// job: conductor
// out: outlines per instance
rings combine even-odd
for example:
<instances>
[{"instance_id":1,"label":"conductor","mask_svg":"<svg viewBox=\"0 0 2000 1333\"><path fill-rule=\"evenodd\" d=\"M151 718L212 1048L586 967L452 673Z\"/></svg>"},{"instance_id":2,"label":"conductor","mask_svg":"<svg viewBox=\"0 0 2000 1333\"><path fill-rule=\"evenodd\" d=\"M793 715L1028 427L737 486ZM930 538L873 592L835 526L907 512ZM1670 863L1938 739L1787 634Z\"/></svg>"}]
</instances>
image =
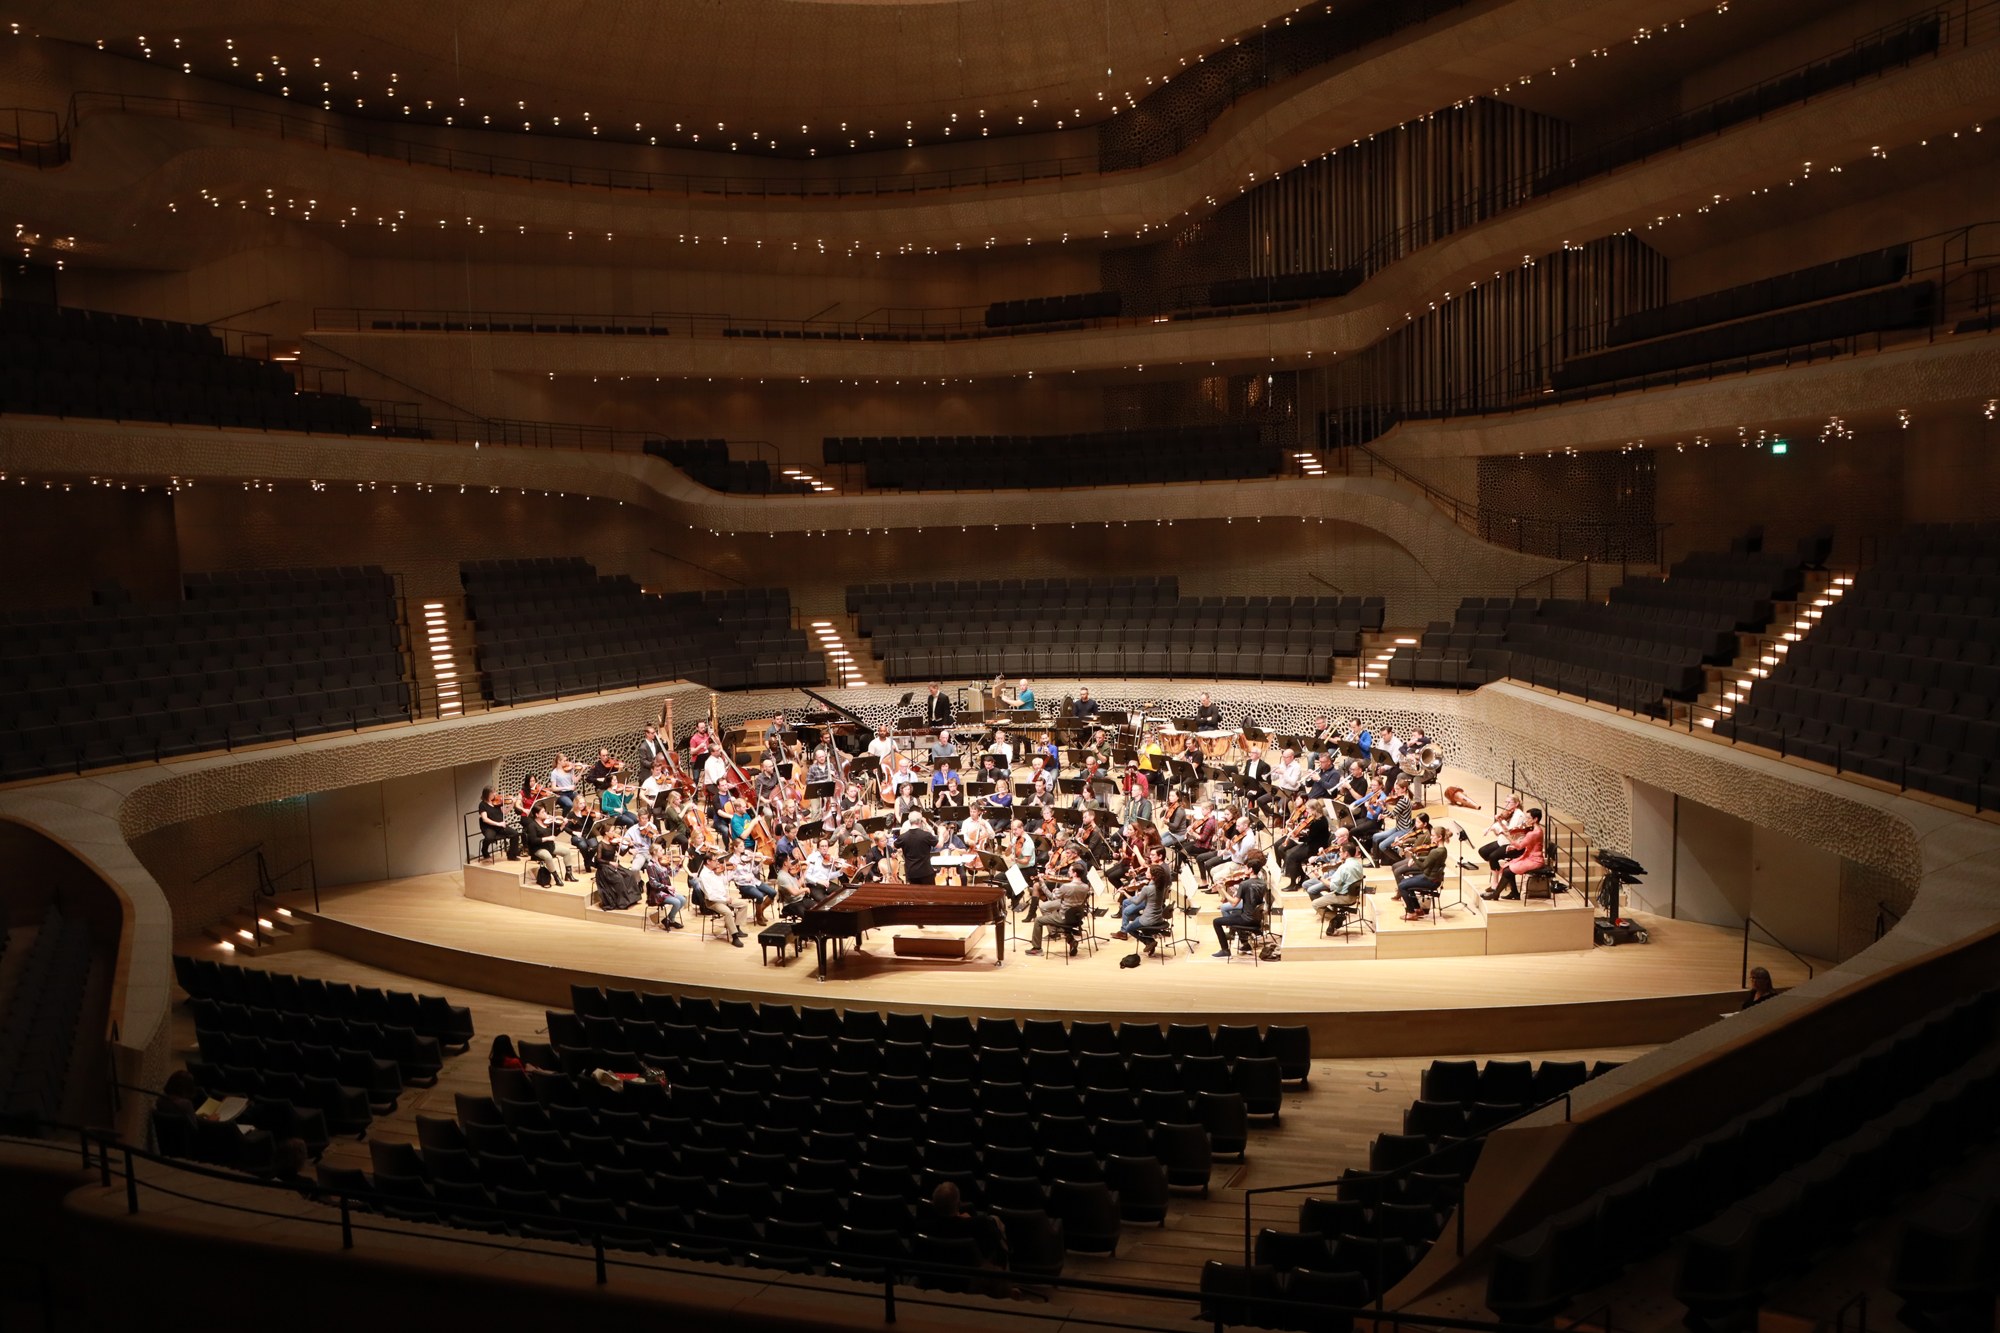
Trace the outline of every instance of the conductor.
<instances>
[{"instance_id":1,"label":"conductor","mask_svg":"<svg viewBox=\"0 0 2000 1333\"><path fill-rule=\"evenodd\" d=\"M896 840L896 844L903 857L904 880L911 885L935 885L936 873L931 859L939 842L921 813L912 812Z\"/></svg>"}]
</instances>

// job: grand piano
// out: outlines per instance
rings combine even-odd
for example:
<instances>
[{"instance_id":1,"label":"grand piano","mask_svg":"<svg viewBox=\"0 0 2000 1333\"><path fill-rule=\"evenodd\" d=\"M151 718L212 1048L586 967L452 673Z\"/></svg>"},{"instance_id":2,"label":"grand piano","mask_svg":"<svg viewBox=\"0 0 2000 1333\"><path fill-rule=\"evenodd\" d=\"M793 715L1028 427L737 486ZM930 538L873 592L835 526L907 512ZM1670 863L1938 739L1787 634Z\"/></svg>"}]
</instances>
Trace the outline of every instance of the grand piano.
<instances>
[{"instance_id":1,"label":"grand piano","mask_svg":"<svg viewBox=\"0 0 2000 1333\"><path fill-rule=\"evenodd\" d=\"M858 946L865 930L898 925L996 926L996 967L1004 964L1006 894L1002 886L952 886L867 883L843 888L797 917L796 929L802 937L813 939L817 947L819 980L826 978L829 942L852 938Z\"/></svg>"}]
</instances>

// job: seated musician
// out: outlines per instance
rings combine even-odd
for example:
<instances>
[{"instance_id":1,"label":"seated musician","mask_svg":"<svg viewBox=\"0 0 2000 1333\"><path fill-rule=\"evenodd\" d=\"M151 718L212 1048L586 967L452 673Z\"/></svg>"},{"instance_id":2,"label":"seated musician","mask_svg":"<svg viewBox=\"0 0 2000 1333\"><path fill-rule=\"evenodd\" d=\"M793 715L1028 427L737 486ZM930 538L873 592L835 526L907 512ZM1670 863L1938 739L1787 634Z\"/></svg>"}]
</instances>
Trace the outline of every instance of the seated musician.
<instances>
[{"instance_id":1,"label":"seated musician","mask_svg":"<svg viewBox=\"0 0 2000 1333\"><path fill-rule=\"evenodd\" d=\"M600 748L597 759L585 773L584 779L601 791L609 786L623 771L624 765L621 760L613 758L608 748Z\"/></svg>"},{"instance_id":2,"label":"seated musician","mask_svg":"<svg viewBox=\"0 0 2000 1333\"><path fill-rule=\"evenodd\" d=\"M1330 842L1332 822L1324 801L1307 801L1301 803L1300 809L1278 844L1280 864L1288 881L1295 886L1302 884L1302 870L1305 862L1323 850Z\"/></svg>"},{"instance_id":3,"label":"seated musician","mask_svg":"<svg viewBox=\"0 0 2000 1333\"><path fill-rule=\"evenodd\" d=\"M1031 798L1033 805L1045 807L1054 803L1058 787L1057 773L1040 754L1035 754L1030 761L1029 770L1025 781L1035 789Z\"/></svg>"},{"instance_id":4,"label":"seated musician","mask_svg":"<svg viewBox=\"0 0 2000 1333\"><path fill-rule=\"evenodd\" d=\"M760 807L774 801L782 785L783 780L778 771L776 758L767 755L761 762L757 771L752 780L752 791Z\"/></svg>"},{"instance_id":5,"label":"seated musician","mask_svg":"<svg viewBox=\"0 0 2000 1333\"><path fill-rule=\"evenodd\" d=\"M1120 781L1121 821L1128 826L1138 821L1151 821L1154 813L1150 781L1135 760L1128 760Z\"/></svg>"},{"instance_id":6,"label":"seated musician","mask_svg":"<svg viewBox=\"0 0 2000 1333\"><path fill-rule=\"evenodd\" d=\"M668 788L656 808L655 822L663 838L681 845L686 846L688 835L688 822L679 791L673 788Z\"/></svg>"},{"instance_id":7,"label":"seated musician","mask_svg":"<svg viewBox=\"0 0 2000 1333\"><path fill-rule=\"evenodd\" d=\"M945 729L950 727L955 719L950 699L942 693L940 683L934 682L928 686L924 714L924 724L929 727Z\"/></svg>"},{"instance_id":8,"label":"seated musician","mask_svg":"<svg viewBox=\"0 0 2000 1333\"><path fill-rule=\"evenodd\" d=\"M1242 863L1244 873L1227 881L1223 888L1223 901L1214 926L1220 948L1213 957L1227 959L1232 955L1230 938L1232 929L1262 929L1268 890L1262 875L1265 859L1262 851L1253 849Z\"/></svg>"},{"instance_id":9,"label":"seated musician","mask_svg":"<svg viewBox=\"0 0 2000 1333\"><path fill-rule=\"evenodd\" d=\"M1092 892L1085 876L1087 870L1079 857L1071 857L1053 880L1046 873L1043 878L1042 900L1034 915L1029 956L1037 956L1043 953L1042 944L1045 930L1074 931L1081 927L1091 903ZM1073 934L1069 941L1069 954L1074 957L1077 951L1077 941Z\"/></svg>"},{"instance_id":10,"label":"seated musician","mask_svg":"<svg viewBox=\"0 0 2000 1333\"><path fill-rule=\"evenodd\" d=\"M861 783L849 781L843 788L836 799L836 814L843 819L851 813L858 813L866 802L866 795Z\"/></svg>"},{"instance_id":11,"label":"seated musician","mask_svg":"<svg viewBox=\"0 0 2000 1333\"><path fill-rule=\"evenodd\" d=\"M894 820L899 825L911 815L922 809L920 795L924 790L922 780L911 774L909 780L900 782L896 786L897 795L892 807Z\"/></svg>"},{"instance_id":12,"label":"seated musician","mask_svg":"<svg viewBox=\"0 0 2000 1333\"><path fill-rule=\"evenodd\" d=\"M1366 794L1349 808L1353 819L1352 828L1356 839L1371 850L1374 837L1381 832L1389 812L1389 802L1380 777L1370 777L1368 781Z\"/></svg>"},{"instance_id":13,"label":"seated musician","mask_svg":"<svg viewBox=\"0 0 2000 1333\"><path fill-rule=\"evenodd\" d=\"M684 896L674 891L673 879L677 869L677 852L664 845L656 845L652 853L643 864L649 904L660 909L662 929L667 931L684 929L680 916L686 901Z\"/></svg>"},{"instance_id":14,"label":"seated musician","mask_svg":"<svg viewBox=\"0 0 2000 1333\"><path fill-rule=\"evenodd\" d=\"M754 904L755 922L761 925L766 923L769 903L775 896L775 891L763 881L764 857L746 837L733 843L726 873L741 896Z\"/></svg>"},{"instance_id":15,"label":"seated musician","mask_svg":"<svg viewBox=\"0 0 2000 1333\"><path fill-rule=\"evenodd\" d=\"M1404 901L1406 921L1420 919L1425 915L1423 909L1423 896L1439 889L1443 882L1448 851L1448 845L1444 839L1438 838L1429 842L1397 880L1397 891Z\"/></svg>"},{"instance_id":16,"label":"seated musician","mask_svg":"<svg viewBox=\"0 0 2000 1333\"><path fill-rule=\"evenodd\" d=\"M755 918L756 906L741 896L735 885L723 872L714 857L703 857L695 873L695 891L709 912L723 916L731 926L731 944L741 949L748 925Z\"/></svg>"},{"instance_id":17,"label":"seated musician","mask_svg":"<svg viewBox=\"0 0 2000 1333\"><path fill-rule=\"evenodd\" d=\"M1220 729L1222 724L1221 710L1212 700L1206 691L1200 695L1198 704L1193 716L1198 730L1208 731Z\"/></svg>"},{"instance_id":18,"label":"seated musician","mask_svg":"<svg viewBox=\"0 0 2000 1333\"><path fill-rule=\"evenodd\" d=\"M1002 770L1010 774L1014 763L1015 748L1004 728L996 728L991 742L987 748L987 753L994 757Z\"/></svg>"},{"instance_id":19,"label":"seated musician","mask_svg":"<svg viewBox=\"0 0 2000 1333\"><path fill-rule=\"evenodd\" d=\"M1399 854L1394 850L1398 843L1411 834L1415 828L1410 779L1406 776L1399 776L1389 794L1383 816L1384 827L1370 839L1377 864L1391 864Z\"/></svg>"},{"instance_id":20,"label":"seated musician","mask_svg":"<svg viewBox=\"0 0 2000 1333\"><path fill-rule=\"evenodd\" d=\"M709 751L700 769L699 780L706 800L712 805L719 803L721 790L729 775L729 763L720 746L713 746Z\"/></svg>"},{"instance_id":21,"label":"seated musician","mask_svg":"<svg viewBox=\"0 0 2000 1333\"><path fill-rule=\"evenodd\" d=\"M1273 766L1266 760L1262 744L1251 742L1246 757L1239 770L1244 777L1269 782L1273 776Z\"/></svg>"},{"instance_id":22,"label":"seated musician","mask_svg":"<svg viewBox=\"0 0 2000 1333\"><path fill-rule=\"evenodd\" d=\"M1096 754L1092 754L1085 762L1078 775L1082 788L1074 803L1077 808L1088 810L1109 810L1106 794L1100 785L1112 782L1105 770L1102 761Z\"/></svg>"},{"instance_id":23,"label":"seated musician","mask_svg":"<svg viewBox=\"0 0 2000 1333\"><path fill-rule=\"evenodd\" d=\"M958 831L965 849L976 852L985 851L991 847L995 838L994 829L980 809L974 807Z\"/></svg>"},{"instance_id":24,"label":"seated musician","mask_svg":"<svg viewBox=\"0 0 2000 1333\"><path fill-rule=\"evenodd\" d=\"M1167 874L1163 866L1148 867L1147 873L1127 875L1119 886L1120 900L1120 928L1110 937L1119 940L1129 940L1134 933L1156 930L1164 923L1163 897ZM1148 953L1152 952L1152 941L1148 939Z\"/></svg>"},{"instance_id":25,"label":"seated musician","mask_svg":"<svg viewBox=\"0 0 2000 1333\"><path fill-rule=\"evenodd\" d=\"M1059 772L1061 767L1059 747L1051 732L1043 731L1036 740L1032 752L1044 760L1046 766L1053 772Z\"/></svg>"},{"instance_id":26,"label":"seated musician","mask_svg":"<svg viewBox=\"0 0 2000 1333\"><path fill-rule=\"evenodd\" d=\"M990 809L1011 809L1013 802L1010 774L996 764L994 755L986 755L983 760L979 776L980 781L994 783L994 790L984 799Z\"/></svg>"},{"instance_id":27,"label":"seated musician","mask_svg":"<svg viewBox=\"0 0 2000 1333\"><path fill-rule=\"evenodd\" d=\"M670 742L660 737L658 727L652 724L647 724L639 751L639 766L642 771L650 772L667 759L671 749Z\"/></svg>"},{"instance_id":28,"label":"seated musician","mask_svg":"<svg viewBox=\"0 0 2000 1333\"><path fill-rule=\"evenodd\" d=\"M840 885L847 869L827 844L815 838L803 844L804 860L801 876L807 891L815 900L824 898Z\"/></svg>"},{"instance_id":29,"label":"seated musician","mask_svg":"<svg viewBox=\"0 0 2000 1333\"><path fill-rule=\"evenodd\" d=\"M1344 828L1326 852L1314 860L1306 888L1312 906L1322 913L1331 913L1340 908L1350 908L1358 904L1365 885L1366 864L1358 844L1346 836Z\"/></svg>"},{"instance_id":30,"label":"seated musician","mask_svg":"<svg viewBox=\"0 0 2000 1333\"><path fill-rule=\"evenodd\" d=\"M532 773L524 773L522 784L513 802L513 813L517 819L525 821L549 793L545 785L536 780Z\"/></svg>"},{"instance_id":31,"label":"seated musician","mask_svg":"<svg viewBox=\"0 0 2000 1333\"><path fill-rule=\"evenodd\" d=\"M1187 840L1191 812L1178 790L1167 792L1164 803L1158 811L1158 821L1163 845L1170 848L1179 846Z\"/></svg>"},{"instance_id":32,"label":"seated musician","mask_svg":"<svg viewBox=\"0 0 2000 1333\"><path fill-rule=\"evenodd\" d=\"M940 769L945 766L945 761L955 759L959 753L959 748L953 738L949 725L941 728L931 742L929 748L929 760L934 769Z\"/></svg>"},{"instance_id":33,"label":"seated musician","mask_svg":"<svg viewBox=\"0 0 2000 1333\"><path fill-rule=\"evenodd\" d=\"M636 794L637 803L644 810L656 812L665 793L671 790L671 779L665 764L663 760L655 764L641 783Z\"/></svg>"},{"instance_id":34,"label":"seated musician","mask_svg":"<svg viewBox=\"0 0 2000 1333\"><path fill-rule=\"evenodd\" d=\"M566 754L557 753L547 780L548 789L554 794L557 805L566 817L575 803L577 784L573 763Z\"/></svg>"},{"instance_id":35,"label":"seated musician","mask_svg":"<svg viewBox=\"0 0 2000 1333\"><path fill-rule=\"evenodd\" d=\"M931 860L938 847L938 839L935 832L921 813L911 813L894 843L902 856L904 881L913 885L935 885L936 872Z\"/></svg>"},{"instance_id":36,"label":"seated musician","mask_svg":"<svg viewBox=\"0 0 2000 1333\"><path fill-rule=\"evenodd\" d=\"M559 884L573 881L575 876L569 873L560 856L555 838L560 825L560 817L548 811L537 809L530 812L522 821L523 840L529 859L537 862L551 874L552 883Z\"/></svg>"},{"instance_id":37,"label":"seated musician","mask_svg":"<svg viewBox=\"0 0 2000 1333\"><path fill-rule=\"evenodd\" d=\"M509 823L509 810L499 793L488 787L483 789L477 811L480 835L479 857L484 858L489 856L494 845L502 845L510 859L518 857L519 835Z\"/></svg>"},{"instance_id":38,"label":"seated musician","mask_svg":"<svg viewBox=\"0 0 2000 1333\"><path fill-rule=\"evenodd\" d=\"M649 816L642 816L637 823L625 829L617 842L621 852L649 855L657 839L657 829Z\"/></svg>"},{"instance_id":39,"label":"seated musician","mask_svg":"<svg viewBox=\"0 0 2000 1333\"><path fill-rule=\"evenodd\" d=\"M594 798L586 794L578 801L562 824L562 831L567 832L578 858L580 869L587 872L594 869L601 845L599 823L610 824L599 816Z\"/></svg>"},{"instance_id":40,"label":"seated musician","mask_svg":"<svg viewBox=\"0 0 2000 1333\"><path fill-rule=\"evenodd\" d=\"M1321 800L1333 798L1340 789L1342 778L1334 753L1329 750L1319 754L1309 781L1305 787L1304 794L1308 800Z\"/></svg>"},{"instance_id":41,"label":"seated musician","mask_svg":"<svg viewBox=\"0 0 2000 1333\"><path fill-rule=\"evenodd\" d=\"M1284 748L1278 761L1273 767L1270 780L1280 794L1280 799L1288 803L1299 794L1306 782L1306 771L1295 750Z\"/></svg>"},{"instance_id":42,"label":"seated musician","mask_svg":"<svg viewBox=\"0 0 2000 1333\"><path fill-rule=\"evenodd\" d=\"M888 761L896 752L895 742L887 725L877 727L874 737L867 746L866 753L883 762L885 769Z\"/></svg>"},{"instance_id":43,"label":"seated musician","mask_svg":"<svg viewBox=\"0 0 2000 1333\"><path fill-rule=\"evenodd\" d=\"M858 876L863 882L875 883L887 881L893 878L893 859L896 851L889 830L881 829L867 835L867 845L862 854Z\"/></svg>"},{"instance_id":44,"label":"seated musician","mask_svg":"<svg viewBox=\"0 0 2000 1333\"><path fill-rule=\"evenodd\" d=\"M1087 722L1096 717L1100 707L1092 697L1089 687L1082 687L1073 706L1073 714L1078 720Z\"/></svg>"},{"instance_id":45,"label":"seated musician","mask_svg":"<svg viewBox=\"0 0 2000 1333\"><path fill-rule=\"evenodd\" d=\"M1393 726L1385 724L1380 735L1374 739L1374 754L1377 761L1388 767L1399 767L1406 751L1403 742L1397 738Z\"/></svg>"},{"instance_id":46,"label":"seated musician","mask_svg":"<svg viewBox=\"0 0 2000 1333\"><path fill-rule=\"evenodd\" d=\"M1521 898L1519 877L1544 868L1546 864L1541 809L1533 808L1526 811L1527 822L1524 827L1510 834L1509 855L1497 864L1492 887L1481 896L1489 900L1517 900Z\"/></svg>"},{"instance_id":47,"label":"seated musician","mask_svg":"<svg viewBox=\"0 0 2000 1333\"><path fill-rule=\"evenodd\" d=\"M834 780L835 772L829 755L826 749L822 747L815 750L808 764L805 779L809 783L820 783Z\"/></svg>"},{"instance_id":48,"label":"seated musician","mask_svg":"<svg viewBox=\"0 0 2000 1333\"><path fill-rule=\"evenodd\" d=\"M763 746L767 758L775 759L784 755L785 747L792 730L786 721L784 712L776 713L771 723L766 729L763 736Z\"/></svg>"},{"instance_id":49,"label":"seated musician","mask_svg":"<svg viewBox=\"0 0 2000 1333\"><path fill-rule=\"evenodd\" d=\"M1077 844L1087 862L1115 886L1125 877L1126 867L1118 862L1118 850L1102 826L1098 825L1094 811L1086 810L1074 836Z\"/></svg>"},{"instance_id":50,"label":"seated musician","mask_svg":"<svg viewBox=\"0 0 2000 1333\"><path fill-rule=\"evenodd\" d=\"M1247 862L1253 851L1261 859L1263 854L1257 850L1255 829L1249 815L1239 815L1229 829L1229 840L1226 844L1218 837L1209 851L1196 858L1202 874L1213 882L1217 874L1227 872L1233 878Z\"/></svg>"},{"instance_id":51,"label":"seated musician","mask_svg":"<svg viewBox=\"0 0 2000 1333\"><path fill-rule=\"evenodd\" d=\"M940 768L934 771L931 781L933 808L962 806L966 802L957 769Z\"/></svg>"},{"instance_id":52,"label":"seated musician","mask_svg":"<svg viewBox=\"0 0 2000 1333\"><path fill-rule=\"evenodd\" d=\"M1206 754L1202 747L1199 735L1195 733L1188 733L1184 738L1180 760L1188 765L1193 776L1188 779L1188 795L1191 800L1198 798L1201 780L1202 767L1206 762Z\"/></svg>"},{"instance_id":53,"label":"seated musician","mask_svg":"<svg viewBox=\"0 0 2000 1333\"><path fill-rule=\"evenodd\" d=\"M1025 873L1035 866L1037 854L1034 840L1019 818L1010 821L1006 832L1000 839L1000 853L1009 868L1020 868Z\"/></svg>"}]
</instances>

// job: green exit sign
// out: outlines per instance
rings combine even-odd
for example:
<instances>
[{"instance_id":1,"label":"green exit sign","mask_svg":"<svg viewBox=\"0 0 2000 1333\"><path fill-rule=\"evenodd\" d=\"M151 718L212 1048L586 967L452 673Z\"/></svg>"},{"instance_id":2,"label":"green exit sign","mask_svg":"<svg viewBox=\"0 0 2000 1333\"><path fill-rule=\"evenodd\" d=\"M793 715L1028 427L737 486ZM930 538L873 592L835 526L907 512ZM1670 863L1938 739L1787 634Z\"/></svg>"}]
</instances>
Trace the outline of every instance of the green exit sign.
<instances>
[{"instance_id":1,"label":"green exit sign","mask_svg":"<svg viewBox=\"0 0 2000 1333\"><path fill-rule=\"evenodd\" d=\"M1771 454L1775 456L1789 454L1789 441L1782 439L1772 441L1770 448Z\"/></svg>"}]
</instances>

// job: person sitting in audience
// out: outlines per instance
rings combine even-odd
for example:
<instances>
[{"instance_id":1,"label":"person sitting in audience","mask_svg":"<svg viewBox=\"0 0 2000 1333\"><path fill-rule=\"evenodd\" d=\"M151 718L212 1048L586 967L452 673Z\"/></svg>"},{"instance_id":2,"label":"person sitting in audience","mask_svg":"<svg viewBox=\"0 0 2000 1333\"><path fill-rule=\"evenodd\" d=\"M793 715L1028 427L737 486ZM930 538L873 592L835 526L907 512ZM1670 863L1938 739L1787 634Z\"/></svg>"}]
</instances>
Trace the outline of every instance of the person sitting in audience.
<instances>
[{"instance_id":1,"label":"person sitting in audience","mask_svg":"<svg viewBox=\"0 0 2000 1333\"><path fill-rule=\"evenodd\" d=\"M736 947L742 948L748 925L754 919L756 907L738 893L735 886L722 872L713 858L704 858L697 869L695 890L709 911L723 916L732 928L730 942Z\"/></svg>"},{"instance_id":2,"label":"person sitting in audience","mask_svg":"<svg viewBox=\"0 0 2000 1333\"><path fill-rule=\"evenodd\" d=\"M1778 993L1774 987L1769 971L1764 966L1757 966L1750 969L1749 976L1750 985L1740 1006L1741 1010L1746 1010L1771 999Z\"/></svg>"},{"instance_id":3,"label":"person sitting in audience","mask_svg":"<svg viewBox=\"0 0 2000 1333\"><path fill-rule=\"evenodd\" d=\"M949 1179L939 1183L928 1201L920 1207L916 1225L919 1233L930 1238L946 1240L971 1239L979 1252L979 1268L997 1272L1006 1270L1008 1255L1005 1228L991 1214L976 1214L964 1209L958 1185ZM1001 1283L991 1294L1004 1294L1005 1284Z\"/></svg>"},{"instance_id":4,"label":"person sitting in audience","mask_svg":"<svg viewBox=\"0 0 2000 1333\"><path fill-rule=\"evenodd\" d=\"M492 847L497 844L504 846L508 859L518 857L519 834L508 822L508 809L497 792L489 787L483 789L477 813L480 833L479 857L483 859L490 856Z\"/></svg>"},{"instance_id":5,"label":"person sitting in audience","mask_svg":"<svg viewBox=\"0 0 2000 1333\"><path fill-rule=\"evenodd\" d=\"M1230 939L1232 930L1248 928L1255 929L1263 925L1267 888L1262 876L1265 859L1263 851L1253 849L1242 863L1245 874L1225 882L1221 891L1224 896L1215 924L1219 948L1214 958L1228 959L1232 953Z\"/></svg>"},{"instance_id":6,"label":"person sitting in audience","mask_svg":"<svg viewBox=\"0 0 2000 1333\"><path fill-rule=\"evenodd\" d=\"M1541 869L1546 865L1541 824L1542 813L1541 809L1528 809L1526 813L1527 825L1510 837L1511 856L1499 863L1493 886L1481 896L1489 900L1520 900L1519 876Z\"/></svg>"}]
</instances>

